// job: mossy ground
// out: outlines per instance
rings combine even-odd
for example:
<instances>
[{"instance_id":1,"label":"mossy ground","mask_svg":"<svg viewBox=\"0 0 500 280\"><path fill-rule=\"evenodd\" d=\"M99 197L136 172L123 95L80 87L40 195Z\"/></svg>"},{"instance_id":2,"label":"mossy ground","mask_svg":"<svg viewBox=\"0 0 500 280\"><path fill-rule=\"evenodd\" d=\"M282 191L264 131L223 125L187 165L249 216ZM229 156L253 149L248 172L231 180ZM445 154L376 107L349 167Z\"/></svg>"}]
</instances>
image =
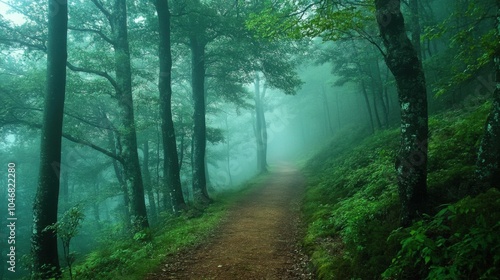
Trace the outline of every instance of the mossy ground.
<instances>
[{"instance_id":1,"label":"mossy ground","mask_svg":"<svg viewBox=\"0 0 500 280\"><path fill-rule=\"evenodd\" d=\"M307 233L304 242L320 279L408 279L408 273L413 273L417 279L438 279L432 277L443 276L454 268L456 279L470 279L465 275L471 272L454 261L456 251L446 250L439 251L444 256L439 256L437 247L432 247L439 238L444 238L450 244L469 248L468 255L460 258L478 258L478 250L469 249L480 246L469 239L480 238L480 234L473 235L469 230L487 231L500 236L500 225L498 220L499 206L495 199L467 198L467 192L472 183L475 160L478 146L490 105L486 103L478 107L446 112L430 118L430 131L428 176L429 202L428 212L424 220L407 229L399 229L399 203L394 166L394 161L399 143L399 129L384 130L367 137L361 132L340 133L323 149L303 166L309 182L303 206L307 227ZM475 263L474 275L491 275L491 268L500 263L500 253L494 253L489 249L484 254L489 260L482 263ZM447 230L441 235L433 235L432 221L442 220L445 214L461 226ZM442 205L475 205L459 220L453 218L451 210L443 214ZM484 222L476 223L481 208L486 208L497 214L487 216ZM495 248L496 239L488 235L489 240L481 246ZM425 237L430 241L424 244L415 241L415 232L420 232L419 238ZM439 264L442 269L437 272L431 268ZM404 247L405 242L412 243L414 247ZM491 196L496 197L499 192L490 192ZM418 263L418 258L424 258L424 262ZM452 235L457 240L450 240Z\"/></svg>"}]
</instances>

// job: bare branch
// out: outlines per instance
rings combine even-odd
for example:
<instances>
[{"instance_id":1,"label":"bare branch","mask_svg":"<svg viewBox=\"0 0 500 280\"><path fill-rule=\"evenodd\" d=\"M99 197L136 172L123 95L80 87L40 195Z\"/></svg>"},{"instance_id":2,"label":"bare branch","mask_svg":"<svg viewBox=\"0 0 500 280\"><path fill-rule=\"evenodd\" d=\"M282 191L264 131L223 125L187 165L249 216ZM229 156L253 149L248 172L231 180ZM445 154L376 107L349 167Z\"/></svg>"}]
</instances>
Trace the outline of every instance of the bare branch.
<instances>
[{"instance_id":1,"label":"bare branch","mask_svg":"<svg viewBox=\"0 0 500 280\"><path fill-rule=\"evenodd\" d=\"M99 0L91 0L100 11L105 15L109 22L112 22L112 15L103 5Z\"/></svg>"}]
</instances>

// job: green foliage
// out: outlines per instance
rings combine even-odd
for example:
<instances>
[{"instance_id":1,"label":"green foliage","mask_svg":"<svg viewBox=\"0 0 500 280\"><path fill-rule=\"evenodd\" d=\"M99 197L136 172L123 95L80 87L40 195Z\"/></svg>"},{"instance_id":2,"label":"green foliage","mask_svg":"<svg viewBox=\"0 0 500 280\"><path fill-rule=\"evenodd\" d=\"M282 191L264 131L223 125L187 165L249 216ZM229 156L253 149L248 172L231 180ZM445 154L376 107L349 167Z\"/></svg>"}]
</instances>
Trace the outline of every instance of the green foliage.
<instances>
[{"instance_id":1,"label":"green foliage","mask_svg":"<svg viewBox=\"0 0 500 280\"><path fill-rule=\"evenodd\" d=\"M75 206L66 211L63 215L58 222L53 225L46 227L45 230L52 230L57 233L58 237L61 239L63 247L64 258L68 266L69 270L70 279L74 278L73 277L72 270L72 265L75 260L74 254L70 252L70 245L71 239L75 237L78 233L78 229L81 225L82 220L84 219L84 215L81 211L80 208Z\"/></svg>"},{"instance_id":2,"label":"green foliage","mask_svg":"<svg viewBox=\"0 0 500 280\"><path fill-rule=\"evenodd\" d=\"M500 214L499 210L500 200L500 192L494 188L487 192L474 198L468 197L454 204L446 206L433 217L428 216L423 220L416 223L410 228L406 230L405 238L401 241L401 249L393 260L391 266L383 273L383 277L389 279L408 279L407 275L420 275L420 279L496 279L500 273Z\"/></svg>"},{"instance_id":3,"label":"green foliage","mask_svg":"<svg viewBox=\"0 0 500 280\"><path fill-rule=\"evenodd\" d=\"M498 191L492 191L474 199L468 198L453 204L465 196L472 181L478 142L482 134L484 124L491 104L486 103L480 106L460 111L447 112L430 119L429 166L429 194L430 200L428 216L407 230L398 229L400 208L394 166L394 161L399 143L399 133L397 129L380 132L368 137L360 133L353 137L346 133L339 135L307 163L304 168L309 184L303 208L308 226L304 243L309 252L320 279L378 279L383 276L389 279L459 279L478 279L483 276L487 279L496 273L500 257L496 256L498 249L499 224ZM448 203L447 207L435 215L435 209L444 203ZM466 263L471 258L471 265ZM445 278L445 274L453 276Z\"/></svg>"},{"instance_id":4,"label":"green foliage","mask_svg":"<svg viewBox=\"0 0 500 280\"><path fill-rule=\"evenodd\" d=\"M491 103L485 103L478 107L474 107L470 112L465 113L455 110L444 113L439 117L431 118L429 124L430 135L431 139L429 143L428 182L430 193L430 197L435 205L454 202L466 195L471 183L474 172L479 141L483 133L485 121L490 111Z\"/></svg>"},{"instance_id":5,"label":"green foliage","mask_svg":"<svg viewBox=\"0 0 500 280\"><path fill-rule=\"evenodd\" d=\"M189 218L184 215L178 217L174 217L170 215L162 216L163 220L159 222L163 225L151 231L142 231L135 234L132 239L128 238L117 239L112 237L106 238L102 241L102 249L94 251L87 256L84 262L77 265L76 272L79 279L137 279L144 278L147 273L153 271L169 255L173 254L182 248L200 243L211 231L220 220L224 212L224 207L221 205L212 205L206 210L204 215L196 218Z\"/></svg>"}]
</instances>

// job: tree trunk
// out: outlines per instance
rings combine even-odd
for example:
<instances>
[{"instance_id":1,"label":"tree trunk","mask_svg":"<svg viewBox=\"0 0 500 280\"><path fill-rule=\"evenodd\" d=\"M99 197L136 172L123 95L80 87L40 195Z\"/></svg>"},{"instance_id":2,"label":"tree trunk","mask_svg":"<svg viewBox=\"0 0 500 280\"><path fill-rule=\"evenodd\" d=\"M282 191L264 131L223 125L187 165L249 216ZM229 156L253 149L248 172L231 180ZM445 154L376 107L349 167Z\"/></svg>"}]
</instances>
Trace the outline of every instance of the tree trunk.
<instances>
[{"instance_id":1,"label":"tree trunk","mask_svg":"<svg viewBox=\"0 0 500 280\"><path fill-rule=\"evenodd\" d=\"M472 194L477 194L485 191L492 187L498 187L498 182L500 182L500 47L498 43L500 39L500 0L497 0L496 30L497 44L494 57L495 73L495 81L496 85L493 94L492 108L487 120L485 127L485 131L479 148L476 166L476 185L471 191Z\"/></svg>"},{"instance_id":2,"label":"tree trunk","mask_svg":"<svg viewBox=\"0 0 500 280\"><path fill-rule=\"evenodd\" d=\"M115 66L118 104L121 111L122 121L123 128L121 132L122 136L122 152L124 168L124 173L127 185L131 190L131 208L130 210L133 230L136 231L149 227L145 202L143 184L141 171L137 149L137 143L132 92L132 79L129 47L127 29L127 13L126 0L115 0L114 5L113 22L112 27L113 27L115 58Z\"/></svg>"},{"instance_id":3,"label":"tree trunk","mask_svg":"<svg viewBox=\"0 0 500 280\"><path fill-rule=\"evenodd\" d=\"M322 96L324 109L324 113L327 125L327 127L329 134L327 135L333 135L333 127L331 117L330 109L328 99L324 86L322 86Z\"/></svg>"},{"instance_id":4,"label":"tree trunk","mask_svg":"<svg viewBox=\"0 0 500 280\"><path fill-rule=\"evenodd\" d=\"M377 92L375 93L377 96L382 108L384 126L387 127L389 126L389 112L386 103L384 99L384 85L382 79L379 62L376 59L374 67L375 71L374 76L375 81L374 81L376 86L375 88Z\"/></svg>"},{"instance_id":5,"label":"tree trunk","mask_svg":"<svg viewBox=\"0 0 500 280\"><path fill-rule=\"evenodd\" d=\"M372 135L375 131L374 122L371 108L365 84L364 81L361 81L361 83L362 91L366 106L368 115L369 117L371 131Z\"/></svg>"},{"instance_id":6,"label":"tree trunk","mask_svg":"<svg viewBox=\"0 0 500 280\"><path fill-rule=\"evenodd\" d=\"M260 79L258 71L255 76L254 90L255 110L256 115L255 122L255 133L257 148L257 171L260 173L264 173L268 172L267 167L267 132L261 92L260 91Z\"/></svg>"},{"instance_id":7,"label":"tree trunk","mask_svg":"<svg viewBox=\"0 0 500 280\"><path fill-rule=\"evenodd\" d=\"M118 183L123 193L124 203L124 218L123 220L126 228L131 228L130 211L130 197L129 193L124 177L121 167L123 164L115 159L113 157L112 161L115 174L117 178ZM107 134L109 145L113 148L114 152L120 156L120 158L122 154L121 149L120 139L118 138L115 139L115 135L112 130L108 129ZM111 128L111 122L106 118L110 128Z\"/></svg>"},{"instance_id":8,"label":"tree trunk","mask_svg":"<svg viewBox=\"0 0 500 280\"><path fill-rule=\"evenodd\" d=\"M149 170L149 144L148 140L145 140L143 146L143 171L144 185L148 198L149 205L150 211L149 211L152 223L156 222L157 216L157 212L156 205L152 188L152 185L151 174Z\"/></svg>"},{"instance_id":9,"label":"tree trunk","mask_svg":"<svg viewBox=\"0 0 500 280\"><path fill-rule=\"evenodd\" d=\"M176 213L186 208L186 206L182 191L180 176L180 171L175 132L171 106L171 99L172 95L171 80L172 59L171 52L171 40L170 13L168 4L168 0L157 0L155 3L158 16L159 28L159 52L160 74L158 86L160 97L160 111L162 123L161 127L162 131L164 164L164 174L166 186L169 188L169 195L171 198L171 204L173 212Z\"/></svg>"},{"instance_id":10,"label":"tree trunk","mask_svg":"<svg viewBox=\"0 0 500 280\"><path fill-rule=\"evenodd\" d=\"M227 171L229 182L229 186L232 187L233 185L233 183L231 171L231 159L230 146L231 148L230 141L230 133L229 129L228 118L226 114L225 123L227 135L226 138L226 159Z\"/></svg>"},{"instance_id":11,"label":"tree trunk","mask_svg":"<svg viewBox=\"0 0 500 280\"><path fill-rule=\"evenodd\" d=\"M190 43L192 58L192 84L194 108L193 121L194 121L193 136L193 197L196 203L204 205L210 202L207 186L205 164L206 142L205 98L204 82L205 76L205 46L196 35L190 35Z\"/></svg>"},{"instance_id":12,"label":"tree trunk","mask_svg":"<svg viewBox=\"0 0 500 280\"><path fill-rule=\"evenodd\" d=\"M426 85L422 64L418 57L415 49L406 34L404 19L400 9L400 0L375 0L377 19L381 36L387 52L385 56L386 63L393 74L396 81L401 111L401 144L395 166L397 171L398 187L401 204L401 226L407 226L424 211L427 198L427 187L426 182L427 178L428 122Z\"/></svg>"},{"instance_id":13,"label":"tree trunk","mask_svg":"<svg viewBox=\"0 0 500 280\"><path fill-rule=\"evenodd\" d=\"M57 222L58 204L60 181L60 169L63 120L66 79L68 10L66 2L48 0L48 25L46 94L43 115L43 125L41 133L40 158L40 164L37 190L33 208L33 227L32 242L33 264L33 278L40 279L47 279L52 277L59 278L61 274L58 256L57 239L56 233L52 230L43 230L48 226L52 225Z\"/></svg>"}]
</instances>

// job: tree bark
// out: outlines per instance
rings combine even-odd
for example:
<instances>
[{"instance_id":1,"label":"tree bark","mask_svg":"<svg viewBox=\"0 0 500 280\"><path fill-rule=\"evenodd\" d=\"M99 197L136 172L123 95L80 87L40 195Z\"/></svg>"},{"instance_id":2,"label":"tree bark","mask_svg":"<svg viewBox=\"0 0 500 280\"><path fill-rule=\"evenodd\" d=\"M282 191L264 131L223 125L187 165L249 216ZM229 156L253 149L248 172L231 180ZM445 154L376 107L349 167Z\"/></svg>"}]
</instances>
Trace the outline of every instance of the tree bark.
<instances>
[{"instance_id":1,"label":"tree bark","mask_svg":"<svg viewBox=\"0 0 500 280\"><path fill-rule=\"evenodd\" d=\"M127 24L127 13L126 0L114 0L113 22L112 27L114 39L116 83L118 88L117 97L122 119L122 154L124 161L124 173L127 185L131 190L131 210L130 208L132 226L134 231L139 231L145 228L149 227L144 195L144 190L141 171L137 149L137 141L132 92L132 79Z\"/></svg>"},{"instance_id":2,"label":"tree bark","mask_svg":"<svg viewBox=\"0 0 500 280\"><path fill-rule=\"evenodd\" d=\"M192 86L194 107L193 122L194 120L193 137L193 197L196 203L204 205L210 202L210 199L207 188L205 163L206 143L206 123L205 116L206 112L205 103L205 76L206 72L205 65L205 44L200 40L196 34L190 34L190 43L192 58Z\"/></svg>"},{"instance_id":3,"label":"tree bark","mask_svg":"<svg viewBox=\"0 0 500 280\"><path fill-rule=\"evenodd\" d=\"M496 30L497 44L494 56L495 74L495 83L496 85L493 94L492 108L487 120L485 127L485 131L479 148L476 166L476 185L471 191L472 194L478 194L487 190L492 187L498 187L498 182L500 182L500 47L498 43L500 39L500 0L497 0Z\"/></svg>"},{"instance_id":4,"label":"tree bark","mask_svg":"<svg viewBox=\"0 0 500 280\"><path fill-rule=\"evenodd\" d=\"M398 92L401 114L401 144L395 165L397 170L398 188L401 204L401 226L407 226L424 211L427 198L427 187L426 182L427 178L428 122L426 83L422 65L415 49L406 34L404 19L400 9L400 0L375 0L377 19L382 39L386 50L385 61L395 78Z\"/></svg>"},{"instance_id":5,"label":"tree bark","mask_svg":"<svg viewBox=\"0 0 500 280\"><path fill-rule=\"evenodd\" d=\"M158 16L159 28L159 52L160 74L158 86L160 97L160 111L162 124L161 126L163 142L163 146L164 166L163 170L165 179L165 185L169 188L168 192L171 199L172 212L176 213L186 208L186 204L183 196L180 175L179 157L178 156L175 132L172 113L171 102L172 93L171 82L171 71L172 67L170 13L168 4L168 0L157 0L155 3Z\"/></svg>"},{"instance_id":6,"label":"tree bark","mask_svg":"<svg viewBox=\"0 0 500 280\"><path fill-rule=\"evenodd\" d=\"M47 53L47 73L45 102L43 116L43 125L41 133L40 158L40 165L37 190L33 208L33 230L32 239L33 267L33 278L39 279L60 278L61 274L58 256L57 237L53 230L45 230L45 228L57 222L58 202L59 196L61 152L64 103L65 99L67 48L68 5L63 1L48 0L48 30Z\"/></svg>"}]
</instances>

